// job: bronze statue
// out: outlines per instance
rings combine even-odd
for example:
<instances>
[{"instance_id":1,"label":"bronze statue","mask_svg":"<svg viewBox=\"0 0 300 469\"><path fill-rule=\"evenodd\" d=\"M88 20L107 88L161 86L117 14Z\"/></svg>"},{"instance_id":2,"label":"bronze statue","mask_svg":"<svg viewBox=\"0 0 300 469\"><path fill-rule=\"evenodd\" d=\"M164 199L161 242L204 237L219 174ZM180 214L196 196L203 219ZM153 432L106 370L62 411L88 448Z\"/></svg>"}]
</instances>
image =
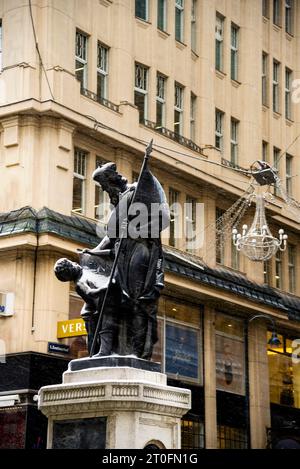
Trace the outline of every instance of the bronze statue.
<instances>
[{"instance_id":1,"label":"bronze statue","mask_svg":"<svg viewBox=\"0 0 300 469\"><path fill-rule=\"evenodd\" d=\"M107 234L96 248L82 251L80 255L80 265L64 259L57 262L55 266L55 272L58 278L63 281L71 280L75 282L77 293L86 301L81 314L85 322L88 334L90 356L132 355L149 360L152 355L153 347L157 340L157 310L160 293L164 285L163 257L160 233L169 223L169 212L164 192L161 185L148 169L148 160L152 147L151 143L147 149L138 182L134 184L128 184L127 180L118 173L114 163L107 163L95 170L93 177L109 195L112 209L107 228Z\"/></svg>"}]
</instances>

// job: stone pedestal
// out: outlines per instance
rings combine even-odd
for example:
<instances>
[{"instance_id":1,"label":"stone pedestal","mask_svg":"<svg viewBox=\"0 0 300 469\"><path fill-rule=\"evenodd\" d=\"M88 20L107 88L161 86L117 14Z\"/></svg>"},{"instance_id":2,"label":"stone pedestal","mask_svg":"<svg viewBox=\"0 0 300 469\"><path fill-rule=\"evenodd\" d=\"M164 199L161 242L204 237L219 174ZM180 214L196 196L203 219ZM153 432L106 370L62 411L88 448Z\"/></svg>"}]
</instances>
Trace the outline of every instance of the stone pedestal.
<instances>
[{"instance_id":1,"label":"stone pedestal","mask_svg":"<svg viewBox=\"0 0 300 469\"><path fill-rule=\"evenodd\" d=\"M113 366L108 366L107 357L99 363L99 359L83 359L70 362L69 368L63 375L63 384L42 387L39 392L39 408L48 418L48 448L76 448L141 449L150 444L155 445L159 448L174 449L180 448L181 426L181 417L191 408L191 394L190 390L167 386L166 375L156 371L147 371L146 367L155 368L156 364L137 359L123 360L123 363L133 363L140 368L125 366L118 366L121 361L115 360ZM92 366L97 363L97 367Z\"/></svg>"}]
</instances>

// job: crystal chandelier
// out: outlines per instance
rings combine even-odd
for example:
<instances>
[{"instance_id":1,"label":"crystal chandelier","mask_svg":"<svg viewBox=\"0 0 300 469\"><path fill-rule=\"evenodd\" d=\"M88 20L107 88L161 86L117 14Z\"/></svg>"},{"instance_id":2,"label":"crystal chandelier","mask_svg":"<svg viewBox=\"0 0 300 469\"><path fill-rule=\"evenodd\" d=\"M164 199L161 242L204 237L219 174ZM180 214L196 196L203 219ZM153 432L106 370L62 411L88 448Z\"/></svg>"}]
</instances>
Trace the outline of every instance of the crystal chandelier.
<instances>
[{"instance_id":1,"label":"crystal chandelier","mask_svg":"<svg viewBox=\"0 0 300 469\"><path fill-rule=\"evenodd\" d=\"M249 230L247 225L243 225L241 235L235 227L232 231L233 241L234 246L251 260L254 261L265 261L271 258L278 250L283 251L286 249L287 240L288 236L285 234L283 229L279 229L279 238L273 237L266 220L265 209L265 200L263 195L258 194L256 197L256 209L253 222Z\"/></svg>"}]
</instances>

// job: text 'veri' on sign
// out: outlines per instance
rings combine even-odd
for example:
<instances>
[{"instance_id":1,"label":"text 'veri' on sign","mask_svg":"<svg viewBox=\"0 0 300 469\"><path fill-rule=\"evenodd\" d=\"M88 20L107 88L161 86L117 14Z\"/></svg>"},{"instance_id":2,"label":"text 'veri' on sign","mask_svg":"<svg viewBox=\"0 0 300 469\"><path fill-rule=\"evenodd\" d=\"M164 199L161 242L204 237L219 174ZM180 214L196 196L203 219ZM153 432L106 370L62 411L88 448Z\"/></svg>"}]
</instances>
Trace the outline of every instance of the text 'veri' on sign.
<instances>
[{"instance_id":1,"label":"text 'veri' on sign","mask_svg":"<svg viewBox=\"0 0 300 469\"><path fill-rule=\"evenodd\" d=\"M79 336L87 335L87 333L83 319L79 318L78 319L74 319L65 321L59 321L57 324L57 338L63 338Z\"/></svg>"}]
</instances>

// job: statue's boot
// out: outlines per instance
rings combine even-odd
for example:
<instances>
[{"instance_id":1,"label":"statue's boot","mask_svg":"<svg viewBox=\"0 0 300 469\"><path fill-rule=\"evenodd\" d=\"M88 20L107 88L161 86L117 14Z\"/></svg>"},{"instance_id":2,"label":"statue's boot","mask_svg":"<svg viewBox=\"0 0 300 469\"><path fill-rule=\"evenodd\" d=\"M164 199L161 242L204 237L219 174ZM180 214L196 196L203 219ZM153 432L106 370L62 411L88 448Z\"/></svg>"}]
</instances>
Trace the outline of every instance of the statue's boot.
<instances>
[{"instance_id":1,"label":"statue's boot","mask_svg":"<svg viewBox=\"0 0 300 469\"><path fill-rule=\"evenodd\" d=\"M100 344L101 342L100 350L98 354L94 355L94 357L108 356L112 354L113 334L111 333L101 333L100 336Z\"/></svg>"}]
</instances>

